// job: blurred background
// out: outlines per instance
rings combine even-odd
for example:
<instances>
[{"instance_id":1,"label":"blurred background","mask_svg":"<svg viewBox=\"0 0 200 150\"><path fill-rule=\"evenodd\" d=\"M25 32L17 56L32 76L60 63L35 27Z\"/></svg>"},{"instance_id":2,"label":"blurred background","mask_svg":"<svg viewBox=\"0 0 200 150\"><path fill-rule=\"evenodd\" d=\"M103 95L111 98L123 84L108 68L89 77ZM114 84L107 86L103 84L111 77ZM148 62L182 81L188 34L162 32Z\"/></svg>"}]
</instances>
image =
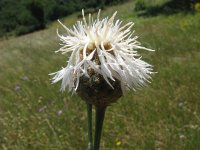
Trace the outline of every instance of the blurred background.
<instances>
[{"instance_id":1,"label":"blurred background","mask_svg":"<svg viewBox=\"0 0 200 150\"><path fill-rule=\"evenodd\" d=\"M7 150L41 150L81 150L87 148L87 127L86 104L76 95L72 95L66 92L62 93L59 91L60 87L60 83L52 85L48 74L56 71L66 66L67 55L55 54L54 51L60 47L56 31L58 28L60 34L67 34L63 27L55 20L60 19L66 26L71 27L77 20L81 20L81 10L85 9L86 17L90 12L95 19L98 9L102 9L102 17L110 16L116 11L118 11L116 18L122 20L124 24L131 21L135 23L133 29L143 46L157 50L154 52L150 52L138 49L138 53L142 55L144 60L153 65L156 73L153 77L152 82L148 86L141 90L128 92L115 104L108 108L104 124L104 130L102 136L101 150L129 150L136 149L147 150L151 149L160 150L200 150L200 144L200 43L200 0L194 0L83 0L21 0L17 1L11 0L0 0L0 149Z\"/></svg>"},{"instance_id":2,"label":"blurred background","mask_svg":"<svg viewBox=\"0 0 200 150\"><path fill-rule=\"evenodd\" d=\"M92 14L100 8L102 8L106 5L116 4L127 0L84 0L86 1L80 0L26 0L21 0L17 1L9 0L1 0L0 3L0 21L1 19L0 26L0 36L9 35L20 35L35 31L36 30L44 29L48 23L62 17L67 16L75 12L79 11L83 9L89 9L89 10Z\"/></svg>"},{"instance_id":3,"label":"blurred background","mask_svg":"<svg viewBox=\"0 0 200 150\"><path fill-rule=\"evenodd\" d=\"M51 22L65 16L67 16L75 12L85 9L91 13L97 12L99 8L103 8L108 5L119 4L128 0L84 0L86 1L78 0L21 0L17 1L9 0L1 0L0 3L0 36L15 35L20 35L28 33L45 28L49 22ZM182 11L186 12L198 10L200 6L199 5L198 0L173 0L169 1L163 0L164 4L157 6L162 1L156 0L151 0L148 2L144 0L136 0L135 11L142 11L142 15L155 15L159 13L164 14L168 14L176 13ZM149 5L153 5L150 8ZM148 4L148 9L147 7Z\"/></svg>"}]
</instances>

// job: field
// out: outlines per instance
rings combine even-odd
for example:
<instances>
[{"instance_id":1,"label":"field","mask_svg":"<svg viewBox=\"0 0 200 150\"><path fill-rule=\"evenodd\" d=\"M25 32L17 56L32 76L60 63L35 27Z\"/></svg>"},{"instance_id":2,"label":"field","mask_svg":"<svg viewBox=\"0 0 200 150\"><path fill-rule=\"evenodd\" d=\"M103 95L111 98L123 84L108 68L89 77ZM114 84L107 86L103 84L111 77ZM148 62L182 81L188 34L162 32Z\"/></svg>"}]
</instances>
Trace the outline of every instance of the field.
<instances>
[{"instance_id":1,"label":"field","mask_svg":"<svg viewBox=\"0 0 200 150\"><path fill-rule=\"evenodd\" d=\"M148 17L138 17L134 11L134 2L131 1L123 4L107 7L103 12L102 16L110 16L114 11L118 10L117 18L122 19L125 23L131 21L135 22L134 28L136 35L139 35L139 40L144 46L157 50L154 52L150 52L142 50L138 50L145 60L154 65L154 71L157 72L152 79L152 83L142 90L127 92L119 101L108 108L105 119L101 145L102 150L194 150L200 150L200 39L200 13L192 14L179 13L167 16L163 15ZM52 85L48 74L56 71L66 64L67 56L53 53L59 48L59 39L56 34L56 28L58 28L60 33L64 33L64 31L57 21L49 25L48 29L32 33L27 35L0 41L0 149L7 150L80 150L87 149L87 118L86 105L78 96L60 92L60 83ZM77 19L78 12L68 17L61 19L67 26L71 26Z\"/></svg>"}]
</instances>

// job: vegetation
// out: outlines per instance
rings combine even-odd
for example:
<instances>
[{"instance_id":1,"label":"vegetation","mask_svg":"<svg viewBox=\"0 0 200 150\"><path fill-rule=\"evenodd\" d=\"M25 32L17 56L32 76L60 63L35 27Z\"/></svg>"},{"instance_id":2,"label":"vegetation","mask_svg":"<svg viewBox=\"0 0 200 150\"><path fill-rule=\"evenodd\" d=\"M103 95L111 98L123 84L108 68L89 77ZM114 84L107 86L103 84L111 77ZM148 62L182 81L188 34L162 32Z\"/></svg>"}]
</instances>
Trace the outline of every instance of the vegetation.
<instances>
[{"instance_id":1,"label":"vegetation","mask_svg":"<svg viewBox=\"0 0 200 150\"><path fill-rule=\"evenodd\" d=\"M117 18L121 19L125 22L131 21L135 22L134 29L139 36L139 40L144 46L157 50L154 52L139 50L143 58L155 66L155 71L158 72L153 78L152 83L146 88L140 91L130 91L115 104L108 108L105 120L101 146L102 149L129 150L137 149L146 150L153 149L168 150L196 150L200 149L200 103L199 99L200 95L200 44L199 40L200 34L199 30L200 26L200 13L193 14L177 13L166 16L162 15L143 17L138 17L134 11L135 3L133 0L126 3L105 8L102 15L104 16L111 15L114 11L118 10ZM59 28L59 32L65 34L63 29L57 22L53 22L47 29L27 35L0 41L0 130L0 149L17 150L52 150L56 149L61 150L74 150L87 148L87 127L86 104L76 95L72 96L66 92L62 94L59 90L60 84L51 85L48 74L57 70L66 63L66 55L55 54L54 51L60 47L58 38L56 34L56 28ZM75 13L61 20L63 23L70 27L77 19L79 13ZM163 4L163 0L157 0L159 5Z\"/></svg>"},{"instance_id":2,"label":"vegetation","mask_svg":"<svg viewBox=\"0 0 200 150\"><path fill-rule=\"evenodd\" d=\"M171 15L172 14L181 12L188 13L194 13L196 9L195 10L196 3L197 5L200 1L200 0L163 0L162 2L159 0L154 0L150 1L146 0L137 0L135 5L135 9L138 13L139 15L148 16L153 16L161 14L167 15Z\"/></svg>"},{"instance_id":3,"label":"vegetation","mask_svg":"<svg viewBox=\"0 0 200 150\"><path fill-rule=\"evenodd\" d=\"M97 8L105 6L103 5L108 5L112 3L117 3L126 0L89 0L85 1L79 0L20 0L16 1L10 0L1 0L0 3L0 38L1 36L10 35L20 35L35 31L35 30L44 29L47 23L51 21L71 14L76 11L78 11L84 8Z\"/></svg>"}]
</instances>

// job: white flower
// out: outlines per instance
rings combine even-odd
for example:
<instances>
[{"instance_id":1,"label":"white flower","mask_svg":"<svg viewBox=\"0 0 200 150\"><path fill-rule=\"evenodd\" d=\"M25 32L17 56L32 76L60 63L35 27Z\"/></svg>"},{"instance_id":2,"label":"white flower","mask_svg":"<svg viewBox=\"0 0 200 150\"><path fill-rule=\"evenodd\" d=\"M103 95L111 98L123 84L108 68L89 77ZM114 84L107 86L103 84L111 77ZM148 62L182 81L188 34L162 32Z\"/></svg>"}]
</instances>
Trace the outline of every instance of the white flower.
<instances>
[{"instance_id":1,"label":"white flower","mask_svg":"<svg viewBox=\"0 0 200 150\"><path fill-rule=\"evenodd\" d=\"M100 21L100 9L97 18L94 22L93 19L89 13L88 23L84 15L84 11L82 11L83 17L83 21L79 21L74 25L72 29L68 28L59 21L60 24L65 28L67 32L67 36L60 35L58 34L62 42L62 46L57 52L62 52L62 54L71 53L71 55L69 58L67 66L59 71L49 75L55 75L52 80L53 83L57 82L62 80L61 89L63 92L67 87L69 91L75 92L79 85L79 80L81 76L85 76L90 77L89 71L93 70L95 72L102 75L106 82L113 88L109 81L114 80L112 81L119 80L123 91L126 89L137 89L143 86L151 79L152 67L151 65L141 60L141 57L137 53L136 49L143 49L153 51L144 47L140 46L140 43L136 40L138 37L134 36L134 31L131 30L134 23L130 22L122 26L122 21L118 20L114 21L114 18L117 13L116 11L111 18L105 18Z\"/></svg>"}]
</instances>

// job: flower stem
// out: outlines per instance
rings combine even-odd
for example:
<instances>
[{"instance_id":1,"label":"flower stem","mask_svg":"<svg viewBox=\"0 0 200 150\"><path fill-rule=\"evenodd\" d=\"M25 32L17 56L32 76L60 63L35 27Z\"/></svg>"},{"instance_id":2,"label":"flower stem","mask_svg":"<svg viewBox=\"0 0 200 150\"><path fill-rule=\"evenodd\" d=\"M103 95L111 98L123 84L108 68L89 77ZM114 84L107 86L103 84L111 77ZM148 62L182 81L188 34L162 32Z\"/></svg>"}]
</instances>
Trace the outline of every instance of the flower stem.
<instances>
[{"instance_id":1,"label":"flower stem","mask_svg":"<svg viewBox=\"0 0 200 150\"><path fill-rule=\"evenodd\" d=\"M101 137L101 133L102 131L104 118L106 109L106 107L100 107L96 106L96 118L95 133L95 137L94 146L94 150L99 150Z\"/></svg>"},{"instance_id":2,"label":"flower stem","mask_svg":"<svg viewBox=\"0 0 200 150\"><path fill-rule=\"evenodd\" d=\"M92 142L93 144L92 131L92 104L87 103L87 109L88 123L88 150L93 150L93 145Z\"/></svg>"}]
</instances>

